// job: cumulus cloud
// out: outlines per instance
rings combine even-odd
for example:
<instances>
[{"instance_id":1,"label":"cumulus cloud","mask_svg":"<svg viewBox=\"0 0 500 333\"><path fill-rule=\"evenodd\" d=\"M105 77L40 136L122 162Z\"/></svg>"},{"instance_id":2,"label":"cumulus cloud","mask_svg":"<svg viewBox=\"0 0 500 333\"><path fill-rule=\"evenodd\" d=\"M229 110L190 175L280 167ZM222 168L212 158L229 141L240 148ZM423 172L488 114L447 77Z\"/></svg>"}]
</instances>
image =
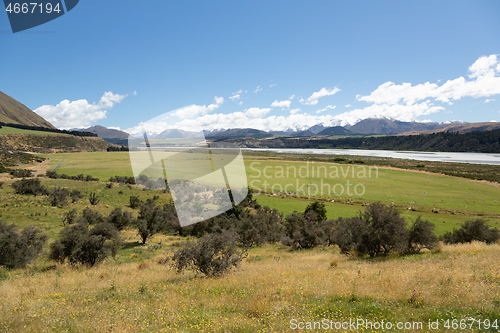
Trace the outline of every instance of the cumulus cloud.
<instances>
[{"instance_id":1,"label":"cumulus cloud","mask_svg":"<svg viewBox=\"0 0 500 333\"><path fill-rule=\"evenodd\" d=\"M291 110L290 109L290 114L291 114L293 115L298 113L302 111L301 110L300 108L296 108Z\"/></svg>"},{"instance_id":2,"label":"cumulus cloud","mask_svg":"<svg viewBox=\"0 0 500 333\"><path fill-rule=\"evenodd\" d=\"M195 104L183 107L171 112L170 114L178 118L183 119L193 118L202 115L212 112L220 107L224 102L224 98L215 96L214 101L216 102L209 105L197 105Z\"/></svg>"},{"instance_id":3,"label":"cumulus cloud","mask_svg":"<svg viewBox=\"0 0 500 333\"><path fill-rule=\"evenodd\" d=\"M488 103L495 101L495 99L486 99L484 102L485 104Z\"/></svg>"},{"instance_id":4,"label":"cumulus cloud","mask_svg":"<svg viewBox=\"0 0 500 333\"><path fill-rule=\"evenodd\" d=\"M427 82L422 84L413 85L409 83L396 84L390 81L381 85L368 96L357 96L357 100L379 104L394 104L401 103L411 104L431 98L441 102L449 103L453 100L459 100L465 97L479 98L480 97L488 97L493 95L500 94L500 70L495 68L499 66L499 61L497 55L479 57L469 68L471 81L461 77L447 81L441 85Z\"/></svg>"},{"instance_id":5,"label":"cumulus cloud","mask_svg":"<svg viewBox=\"0 0 500 333\"><path fill-rule=\"evenodd\" d=\"M89 126L99 120L106 118L107 111L117 104L122 102L127 95L121 95L110 92L105 92L98 103L89 103L86 99L82 99L74 101L70 101L66 99L55 105L44 105L34 110L38 114L50 122L56 127L65 129L72 128L84 128Z\"/></svg>"},{"instance_id":6,"label":"cumulus cloud","mask_svg":"<svg viewBox=\"0 0 500 333\"><path fill-rule=\"evenodd\" d=\"M301 103L308 105L316 105L321 97L332 96L340 91L340 89L336 87L334 88L328 89L324 87L319 91L313 93L307 100L303 99L300 100Z\"/></svg>"},{"instance_id":7,"label":"cumulus cloud","mask_svg":"<svg viewBox=\"0 0 500 333\"><path fill-rule=\"evenodd\" d=\"M291 102L290 100L286 100L282 101L275 100L271 105L271 107L280 107L284 109L285 108L289 108L291 104Z\"/></svg>"},{"instance_id":8,"label":"cumulus cloud","mask_svg":"<svg viewBox=\"0 0 500 333\"><path fill-rule=\"evenodd\" d=\"M255 108L250 108L245 110L245 114L250 118L258 118L262 117L268 113L273 109L269 108L261 108L253 107Z\"/></svg>"}]
</instances>

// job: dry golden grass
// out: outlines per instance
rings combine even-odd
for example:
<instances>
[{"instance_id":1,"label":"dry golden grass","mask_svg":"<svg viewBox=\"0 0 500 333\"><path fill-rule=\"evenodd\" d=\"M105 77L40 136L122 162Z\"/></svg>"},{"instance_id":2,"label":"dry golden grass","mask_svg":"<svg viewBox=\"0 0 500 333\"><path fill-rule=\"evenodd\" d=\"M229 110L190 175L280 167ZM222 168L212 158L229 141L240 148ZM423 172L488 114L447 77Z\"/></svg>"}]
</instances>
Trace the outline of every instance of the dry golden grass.
<instances>
[{"instance_id":1,"label":"dry golden grass","mask_svg":"<svg viewBox=\"0 0 500 333\"><path fill-rule=\"evenodd\" d=\"M435 317L459 318L465 316L499 318L500 307L500 245L474 244L443 246L440 253L373 260L362 259L341 255L331 248L292 252L282 246L268 246L252 249L239 270L218 279L203 278L192 273L178 274L160 264L166 253L140 263L135 262L118 264L110 260L100 266L90 269L61 266L48 271L29 274L29 270L10 271L7 277L0 281L0 331L11 332L141 332L285 332L290 330L290 319L295 318L302 320L344 320L359 318L396 321L417 320L425 322Z\"/></svg>"}]
</instances>

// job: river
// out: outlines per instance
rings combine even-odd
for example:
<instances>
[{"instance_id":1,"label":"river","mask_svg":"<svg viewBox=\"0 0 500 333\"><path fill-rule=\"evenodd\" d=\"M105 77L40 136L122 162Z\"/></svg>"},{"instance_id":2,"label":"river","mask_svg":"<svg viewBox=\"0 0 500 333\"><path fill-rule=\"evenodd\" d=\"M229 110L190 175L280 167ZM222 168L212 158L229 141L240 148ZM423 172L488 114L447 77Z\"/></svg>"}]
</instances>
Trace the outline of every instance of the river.
<instances>
[{"instance_id":1,"label":"river","mask_svg":"<svg viewBox=\"0 0 500 333\"><path fill-rule=\"evenodd\" d=\"M418 160L419 161L435 161L446 162L469 163L477 164L500 165L500 154L453 152L428 152L406 151L376 150L344 149L271 149L249 148L243 150L260 151L266 151L280 153L312 154L333 155L347 155L360 156L383 157Z\"/></svg>"}]
</instances>

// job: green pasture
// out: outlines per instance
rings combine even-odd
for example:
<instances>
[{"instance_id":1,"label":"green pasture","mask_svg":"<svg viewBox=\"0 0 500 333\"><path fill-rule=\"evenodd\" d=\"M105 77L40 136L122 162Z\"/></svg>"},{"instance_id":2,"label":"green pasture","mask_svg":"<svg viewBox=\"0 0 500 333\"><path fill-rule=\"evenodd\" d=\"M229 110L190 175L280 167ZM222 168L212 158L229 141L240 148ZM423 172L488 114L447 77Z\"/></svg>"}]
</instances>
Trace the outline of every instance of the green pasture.
<instances>
[{"instance_id":1,"label":"green pasture","mask_svg":"<svg viewBox=\"0 0 500 333\"><path fill-rule=\"evenodd\" d=\"M50 132L42 131L31 130L15 128L6 126L2 126L0 129L0 135L17 134L26 134L47 135L69 135L67 134Z\"/></svg>"}]
</instances>

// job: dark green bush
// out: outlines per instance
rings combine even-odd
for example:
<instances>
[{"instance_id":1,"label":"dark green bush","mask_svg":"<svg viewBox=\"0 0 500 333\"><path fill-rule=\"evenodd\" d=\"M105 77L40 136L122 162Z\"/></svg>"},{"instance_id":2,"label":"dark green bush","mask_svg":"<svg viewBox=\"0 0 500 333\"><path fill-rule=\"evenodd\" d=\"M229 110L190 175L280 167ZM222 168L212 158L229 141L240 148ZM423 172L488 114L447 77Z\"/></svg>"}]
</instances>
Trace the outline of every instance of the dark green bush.
<instances>
[{"instance_id":1,"label":"dark green bush","mask_svg":"<svg viewBox=\"0 0 500 333\"><path fill-rule=\"evenodd\" d=\"M81 193L80 191L75 189L70 192L70 197L73 203L77 202L84 197Z\"/></svg>"},{"instance_id":2,"label":"dark green bush","mask_svg":"<svg viewBox=\"0 0 500 333\"><path fill-rule=\"evenodd\" d=\"M327 219L327 212L325 206L325 204L321 202L315 201L307 206L304 212L306 214L309 212L313 212L316 214L318 221L323 221Z\"/></svg>"},{"instance_id":3,"label":"dark green bush","mask_svg":"<svg viewBox=\"0 0 500 333\"><path fill-rule=\"evenodd\" d=\"M230 231L226 231L220 234L215 233L207 234L195 242L188 242L180 249L175 251L171 259L171 266L178 272L182 272L187 269L192 269L203 274L208 277L218 277L228 272L233 268L237 268L246 255L245 251L241 249L237 246L238 237L236 233Z\"/></svg>"},{"instance_id":4,"label":"dark green bush","mask_svg":"<svg viewBox=\"0 0 500 333\"><path fill-rule=\"evenodd\" d=\"M408 236L408 249L407 249L409 253L418 253L424 248L431 250L437 246L438 240L437 236L433 233L434 225L430 222L426 220L422 220L419 215L410 228Z\"/></svg>"},{"instance_id":5,"label":"dark green bush","mask_svg":"<svg viewBox=\"0 0 500 333\"><path fill-rule=\"evenodd\" d=\"M130 212L123 212L121 208L116 208L110 213L106 219L106 223L107 222L115 226L117 230L122 230L124 229L132 223L132 216Z\"/></svg>"},{"instance_id":6,"label":"dark green bush","mask_svg":"<svg viewBox=\"0 0 500 333\"><path fill-rule=\"evenodd\" d=\"M54 260L61 262L67 260L73 264L80 263L91 267L102 261L110 255L115 256L117 252L120 242L118 232L114 226L108 223L100 223L91 228L88 224L80 223L65 227L60 234L60 238L51 244L49 257Z\"/></svg>"},{"instance_id":7,"label":"dark green bush","mask_svg":"<svg viewBox=\"0 0 500 333\"><path fill-rule=\"evenodd\" d=\"M81 216L77 219L77 223L84 224L95 225L104 222L104 218L101 213L98 212L87 207L82 211L82 212Z\"/></svg>"},{"instance_id":8,"label":"dark green bush","mask_svg":"<svg viewBox=\"0 0 500 333\"><path fill-rule=\"evenodd\" d=\"M488 244L497 242L500 238L500 233L497 228L491 227L486 224L486 220L482 219L476 219L467 221L458 229L454 229L454 232L449 232L443 235L442 239L445 243L449 243L453 244L458 243L469 243L473 241L477 241L484 242Z\"/></svg>"},{"instance_id":9,"label":"dark green bush","mask_svg":"<svg viewBox=\"0 0 500 333\"><path fill-rule=\"evenodd\" d=\"M11 185L15 191L16 194L29 194L37 196L38 195L44 195L48 194L48 190L42 185L41 184L40 179L36 178L24 178L26 179L22 179L15 182Z\"/></svg>"},{"instance_id":10,"label":"dark green bush","mask_svg":"<svg viewBox=\"0 0 500 333\"><path fill-rule=\"evenodd\" d=\"M290 239L292 247L296 249L303 248L301 249L306 249L325 244L326 236L324 230L318 222L317 214L311 211L304 214L295 212L286 218L286 236Z\"/></svg>"},{"instance_id":11,"label":"dark green bush","mask_svg":"<svg viewBox=\"0 0 500 333\"><path fill-rule=\"evenodd\" d=\"M133 209L135 209L141 206L142 204L142 202L138 196L130 196L129 201L129 207Z\"/></svg>"},{"instance_id":12,"label":"dark green bush","mask_svg":"<svg viewBox=\"0 0 500 333\"><path fill-rule=\"evenodd\" d=\"M30 262L34 260L41 252L44 245L48 238L40 229L34 226L29 226L25 228L20 232L17 229L15 225L8 225L4 222L0 220L0 266L5 266L11 269L24 267Z\"/></svg>"},{"instance_id":13,"label":"dark green bush","mask_svg":"<svg viewBox=\"0 0 500 333\"><path fill-rule=\"evenodd\" d=\"M62 207L67 205L69 203L68 199L69 199L70 192L68 189L59 187L54 187L48 194L48 200L52 207L53 206Z\"/></svg>"}]
</instances>

